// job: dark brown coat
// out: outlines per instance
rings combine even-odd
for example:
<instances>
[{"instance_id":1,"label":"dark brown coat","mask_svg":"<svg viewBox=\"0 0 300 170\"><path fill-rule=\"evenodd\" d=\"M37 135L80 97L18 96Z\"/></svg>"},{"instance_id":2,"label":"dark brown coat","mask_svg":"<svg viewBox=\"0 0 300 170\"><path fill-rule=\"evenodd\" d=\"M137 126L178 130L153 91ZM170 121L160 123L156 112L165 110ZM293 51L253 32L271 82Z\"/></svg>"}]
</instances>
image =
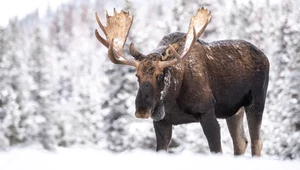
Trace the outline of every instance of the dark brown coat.
<instances>
[{"instance_id":1,"label":"dark brown coat","mask_svg":"<svg viewBox=\"0 0 300 170\"><path fill-rule=\"evenodd\" d=\"M136 75L138 79L139 87L135 103L136 109L135 114L137 118L147 118L151 117L153 120L157 143L157 150L167 150L172 134L172 125L182 124L196 122L200 122L209 145L211 152L222 152L220 136L220 127L216 118L225 118L234 144L234 154L239 155L244 153L247 145L247 140L244 133L243 121L244 109L246 112L251 140L251 145L252 155L258 156L261 154L262 144L260 133L261 124L268 84L269 64L267 57L258 49L253 45L248 42L240 40L230 40L207 43L197 40L207 25L211 17L208 10L202 8L197 11L196 15L192 17L187 34L178 32L167 35L160 42L157 48L150 54L144 55L136 50L133 44L130 45L130 53L136 60L129 60L125 58L122 51L133 19L127 12L122 11L118 13L114 10L114 16L107 16L107 26L104 27L97 16L96 17L98 23L105 35L106 39L100 36L96 29L95 34L98 40L108 48L108 56L113 63L128 65L136 67Z\"/></svg>"},{"instance_id":2,"label":"dark brown coat","mask_svg":"<svg viewBox=\"0 0 300 170\"><path fill-rule=\"evenodd\" d=\"M158 150L163 149L167 149L171 135L171 125L181 124L195 122L200 122L207 137L210 145L211 151L216 152L221 152L219 128L216 118L228 118L233 116L241 109L245 108L249 122L254 122L248 126L253 129L252 136L254 145L253 155L260 155L261 145L256 143L261 143L259 133L260 126L266 95L268 83L269 65L267 57L257 48L248 42L240 40L229 40L210 43L206 43L202 41L197 41L192 50L190 56L181 62L164 70L164 78L163 103L164 109L160 109L156 108L156 110L165 110L165 115L158 112L153 112L152 116L159 120L154 122L157 139ZM142 60L144 62L158 60L164 56L167 50L167 44L179 44L179 54L185 41L185 33L173 33L163 38L155 52L149 55ZM236 131L236 129L231 129L232 136L236 133L242 133L239 138L242 138L238 143L242 140L247 143L243 130ZM154 70L152 73L141 71L151 77L155 77ZM136 103L142 101L138 95ZM239 122L232 122L237 125L242 123L240 119ZM245 148L235 149L238 150L244 150L239 152L244 152ZM138 91L144 91L143 88ZM237 148L242 146L234 146ZM139 67L137 71L139 74ZM229 127L235 125L228 125ZM152 82L151 84L157 84Z\"/></svg>"}]
</instances>

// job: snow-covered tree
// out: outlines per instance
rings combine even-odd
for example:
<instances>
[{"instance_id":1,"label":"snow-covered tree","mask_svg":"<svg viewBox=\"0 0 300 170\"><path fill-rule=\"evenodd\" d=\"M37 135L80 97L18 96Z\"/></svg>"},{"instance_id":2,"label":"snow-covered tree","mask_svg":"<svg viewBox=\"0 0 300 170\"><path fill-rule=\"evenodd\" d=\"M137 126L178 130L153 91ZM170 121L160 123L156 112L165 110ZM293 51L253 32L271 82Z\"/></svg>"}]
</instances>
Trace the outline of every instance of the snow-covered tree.
<instances>
[{"instance_id":1,"label":"snow-covered tree","mask_svg":"<svg viewBox=\"0 0 300 170\"><path fill-rule=\"evenodd\" d=\"M150 1L145 4L137 0L87 1L73 0L55 10L48 9L47 15L41 19L37 10L20 21L13 19L7 27L0 29L0 148L4 149L19 144L40 144L47 149L52 149L57 146L90 145L108 149L117 152L139 148L150 149L154 150L156 143L151 120L140 120L134 118L134 101L138 87L135 76L135 69L128 66L122 66L111 63L107 56L107 48L100 44L94 36L94 29L99 27L94 18L94 12L98 12L101 20L105 25L105 9L111 15L115 6L118 12L122 9L127 10L135 17L124 50L126 57L130 57L128 50L128 44L133 42L140 51L145 54L150 53L157 45L159 41L164 35L176 31L186 32L191 17L199 7L204 6L212 12L212 19L201 39L208 42L223 39L243 39L252 43L262 50L268 57L271 63L269 88L262 129L263 133L264 145L263 154L270 156L275 156L284 159L299 159L300 146L299 85L300 63L299 59L300 47L299 2L295 0L283 1L240 1L202 0ZM187 149L199 153L208 153L207 142L199 124L174 126L173 137L169 151L177 153ZM225 122L221 119L223 151L232 153L232 146L231 141Z\"/></svg>"}]
</instances>

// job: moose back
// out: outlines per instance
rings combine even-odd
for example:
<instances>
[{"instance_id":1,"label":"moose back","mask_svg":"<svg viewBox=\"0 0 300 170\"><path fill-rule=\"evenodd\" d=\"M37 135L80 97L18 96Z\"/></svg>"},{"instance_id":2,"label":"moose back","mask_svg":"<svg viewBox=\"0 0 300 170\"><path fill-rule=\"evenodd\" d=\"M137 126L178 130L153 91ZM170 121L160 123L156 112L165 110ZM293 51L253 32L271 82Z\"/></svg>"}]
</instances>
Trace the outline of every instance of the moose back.
<instances>
[{"instance_id":1,"label":"moose back","mask_svg":"<svg viewBox=\"0 0 300 170\"><path fill-rule=\"evenodd\" d=\"M126 58L123 53L123 48L127 38L128 33L132 24L133 18L128 12L122 11L119 14L114 8L114 16L109 16L106 12L106 26L102 25L96 13L96 19L106 38L103 38L95 29L95 36L102 44L108 48L108 58L115 64L129 65L136 68L136 74L139 84L139 88L135 102L136 109L135 116L139 119L152 117L157 141L157 151L162 150L167 150L172 136L172 126L175 125L196 122L200 122L209 145L210 151L218 153L222 152L220 132L220 128L217 118L225 118L232 138L234 147L234 154L239 155L244 154L248 141L245 135L243 122L244 110L246 113L251 141L251 151L253 156L261 156L262 142L260 132L265 101L268 83L269 69L269 63L267 57L260 50L250 43L242 40L228 40L209 43L204 42L198 39L205 29L211 18L210 12L202 7L191 19L187 33L174 32L163 37L158 46L152 53L145 55L138 51L132 43L130 45L130 53L133 59Z\"/></svg>"}]
</instances>

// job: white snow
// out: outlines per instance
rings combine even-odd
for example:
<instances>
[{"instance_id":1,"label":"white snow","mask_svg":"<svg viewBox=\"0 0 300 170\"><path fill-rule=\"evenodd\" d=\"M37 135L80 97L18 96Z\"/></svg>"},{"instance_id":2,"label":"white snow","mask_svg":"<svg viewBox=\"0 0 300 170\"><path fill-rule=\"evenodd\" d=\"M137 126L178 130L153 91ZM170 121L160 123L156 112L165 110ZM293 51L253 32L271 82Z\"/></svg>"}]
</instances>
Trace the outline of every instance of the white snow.
<instances>
[{"instance_id":1,"label":"white snow","mask_svg":"<svg viewBox=\"0 0 300 170\"><path fill-rule=\"evenodd\" d=\"M282 161L263 158L239 157L235 157L227 155L208 155L194 154L190 152L186 152L179 154L157 153L148 151L138 150L117 154L112 153L104 150L100 150L89 148L57 148L57 150L52 152L47 151L34 147L27 147L25 148L15 148L8 151L0 151L0 169L3 170L81 170L121 169L140 170L166 169L170 169L174 170L178 169L183 170L202 169L204 170L208 169L217 170L223 169L238 170L265 170L269 169L274 170L299 170L300 166L300 161Z\"/></svg>"},{"instance_id":2,"label":"white snow","mask_svg":"<svg viewBox=\"0 0 300 170\"><path fill-rule=\"evenodd\" d=\"M135 104L134 105L138 87L135 75L135 69L112 64L107 57L107 48L97 41L94 35L95 28L99 29L93 14L97 11L100 18L105 22L105 9L112 13L113 8L127 10L135 17L124 50L124 55L129 57L128 50L129 43L133 42L142 53L147 54L154 49L163 36L175 31L186 31L191 17L199 7L204 6L211 11L213 18L200 38L207 42L225 39L243 39L251 42L265 53L270 58L270 77L267 102L265 108L262 129L263 148L262 153L265 157L275 157L281 159L300 159L300 132L299 128L300 118L300 88L300 61L299 57L300 33L299 11L300 1L296 0L270 2L266 0L259 3L246 1L240 2L233 0L224 2L217 0L178 0L150 1L146 3L136 0L123 1L118 0L102 1L88 0L82 1L72 0L68 4L61 6L56 10L50 10L45 17L36 11L19 21L13 20L6 28L0 28L0 149L9 149L19 144L31 145L37 143L43 144L46 149L58 146L70 147L78 145L95 146L120 152L140 148L146 149L155 148L155 136L152 121L134 119ZM209 153L207 141L199 123L174 127L170 151L178 154L182 152ZM67 157L64 149L59 149L55 154L44 153L40 150L14 149L7 152L0 152L1 157L0 162L2 166L5 160L13 162L14 157L19 158L16 162L32 162L27 155L33 155L37 163L44 162L38 159L53 157L58 160ZM177 155L170 158L155 154L136 151L132 153L120 154L116 160L139 155L146 157L147 164L161 158L178 160L192 155ZM222 147L225 154L233 152L232 143L225 120L220 120L222 135ZM101 161L102 157L116 157L109 152L97 150L97 160ZM200 160L196 163L202 164L207 156L196 155L194 159ZM77 150L71 152L89 155L87 151L82 152ZM251 145L247 146L246 155L250 155ZM166 76L165 81L170 81L170 77ZM250 144L249 133L246 133ZM171 85L179 82L173 81Z\"/></svg>"}]
</instances>

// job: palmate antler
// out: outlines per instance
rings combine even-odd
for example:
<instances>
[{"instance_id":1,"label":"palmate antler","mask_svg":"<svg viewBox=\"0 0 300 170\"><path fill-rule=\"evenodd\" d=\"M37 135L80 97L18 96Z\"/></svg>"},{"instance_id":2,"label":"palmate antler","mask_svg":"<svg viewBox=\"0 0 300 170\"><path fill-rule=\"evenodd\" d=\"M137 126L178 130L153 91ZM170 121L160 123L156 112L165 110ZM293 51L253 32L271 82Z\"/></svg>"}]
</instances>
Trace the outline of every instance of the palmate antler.
<instances>
[{"instance_id":1,"label":"palmate antler","mask_svg":"<svg viewBox=\"0 0 300 170\"><path fill-rule=\"evenodd\" d=\"M108 56L111 61L116 64L130 65L138 68L139 62L135 60L129 60L124 57L123 52L123 48L125 43L131 26L133 21L133 17L129 16L129 12L122 11L118 14L114 8L114 16L109 16L106 10L106 26L103 26L96 12L96 15L95 13L98 24L105 35L106 39L100 36L96 28L95 32L95 36L102 44L108 48ZM192 49L196 41L204 31L211 18L210 12L202 7L202 8L197 11L196 15L192 17L186 37L185 45L182 53L179 55L172 45L168 45L171 52L175 57L175 59L168 61L159 61L159 67L163 69L164 68L175 64L179 62L183 59L187 57ZM131 51L135 51L133 43L130 47Z\"/></svg>"},{"instance_id":2,"label":"palmate antler","mask_svg":"<svg viewBox=\"0 0 300 170\"><path fill-rule=\"evenodd\" d=\"M129 31L132 24L133 18L132 16L129 16L129 12L126 12L122 10L118 13L117 14L116 9L114 9L114 14L113 16L109 16L106 10L106 26L103 26L96 12L95 16L99 26L105 35L106 39L100 36L96 28L95 33L95 35L98 40L105 46L108 48L108 56L111 61L116 64L120 64L129 65L136 67L138 66L138 62L134 60L129 60L124 57L123 52L123 48L127 38L128 34Z\"/></svg>"},{"instance_id":3,"label":"palmate antler","mask_svg":"<svg viewBox=\"0 0 300 170\"><path fill-rule=\"evenodd\" d=\"M200 10L199 8L195 16L193 16L190 22L188 31L186 37L185 45L183 51L181 55L180 56L171 44L169 44L169 48L171 52L171 53L177 58L172 60L167 63L163 62L161 67L166 67L166 65L172 65L179 61L180 60L185 58L188 57L188 56L196 41L204 31L211 18L210 11L207 10L202 7Z\"/></svg>"}]
</instances>

